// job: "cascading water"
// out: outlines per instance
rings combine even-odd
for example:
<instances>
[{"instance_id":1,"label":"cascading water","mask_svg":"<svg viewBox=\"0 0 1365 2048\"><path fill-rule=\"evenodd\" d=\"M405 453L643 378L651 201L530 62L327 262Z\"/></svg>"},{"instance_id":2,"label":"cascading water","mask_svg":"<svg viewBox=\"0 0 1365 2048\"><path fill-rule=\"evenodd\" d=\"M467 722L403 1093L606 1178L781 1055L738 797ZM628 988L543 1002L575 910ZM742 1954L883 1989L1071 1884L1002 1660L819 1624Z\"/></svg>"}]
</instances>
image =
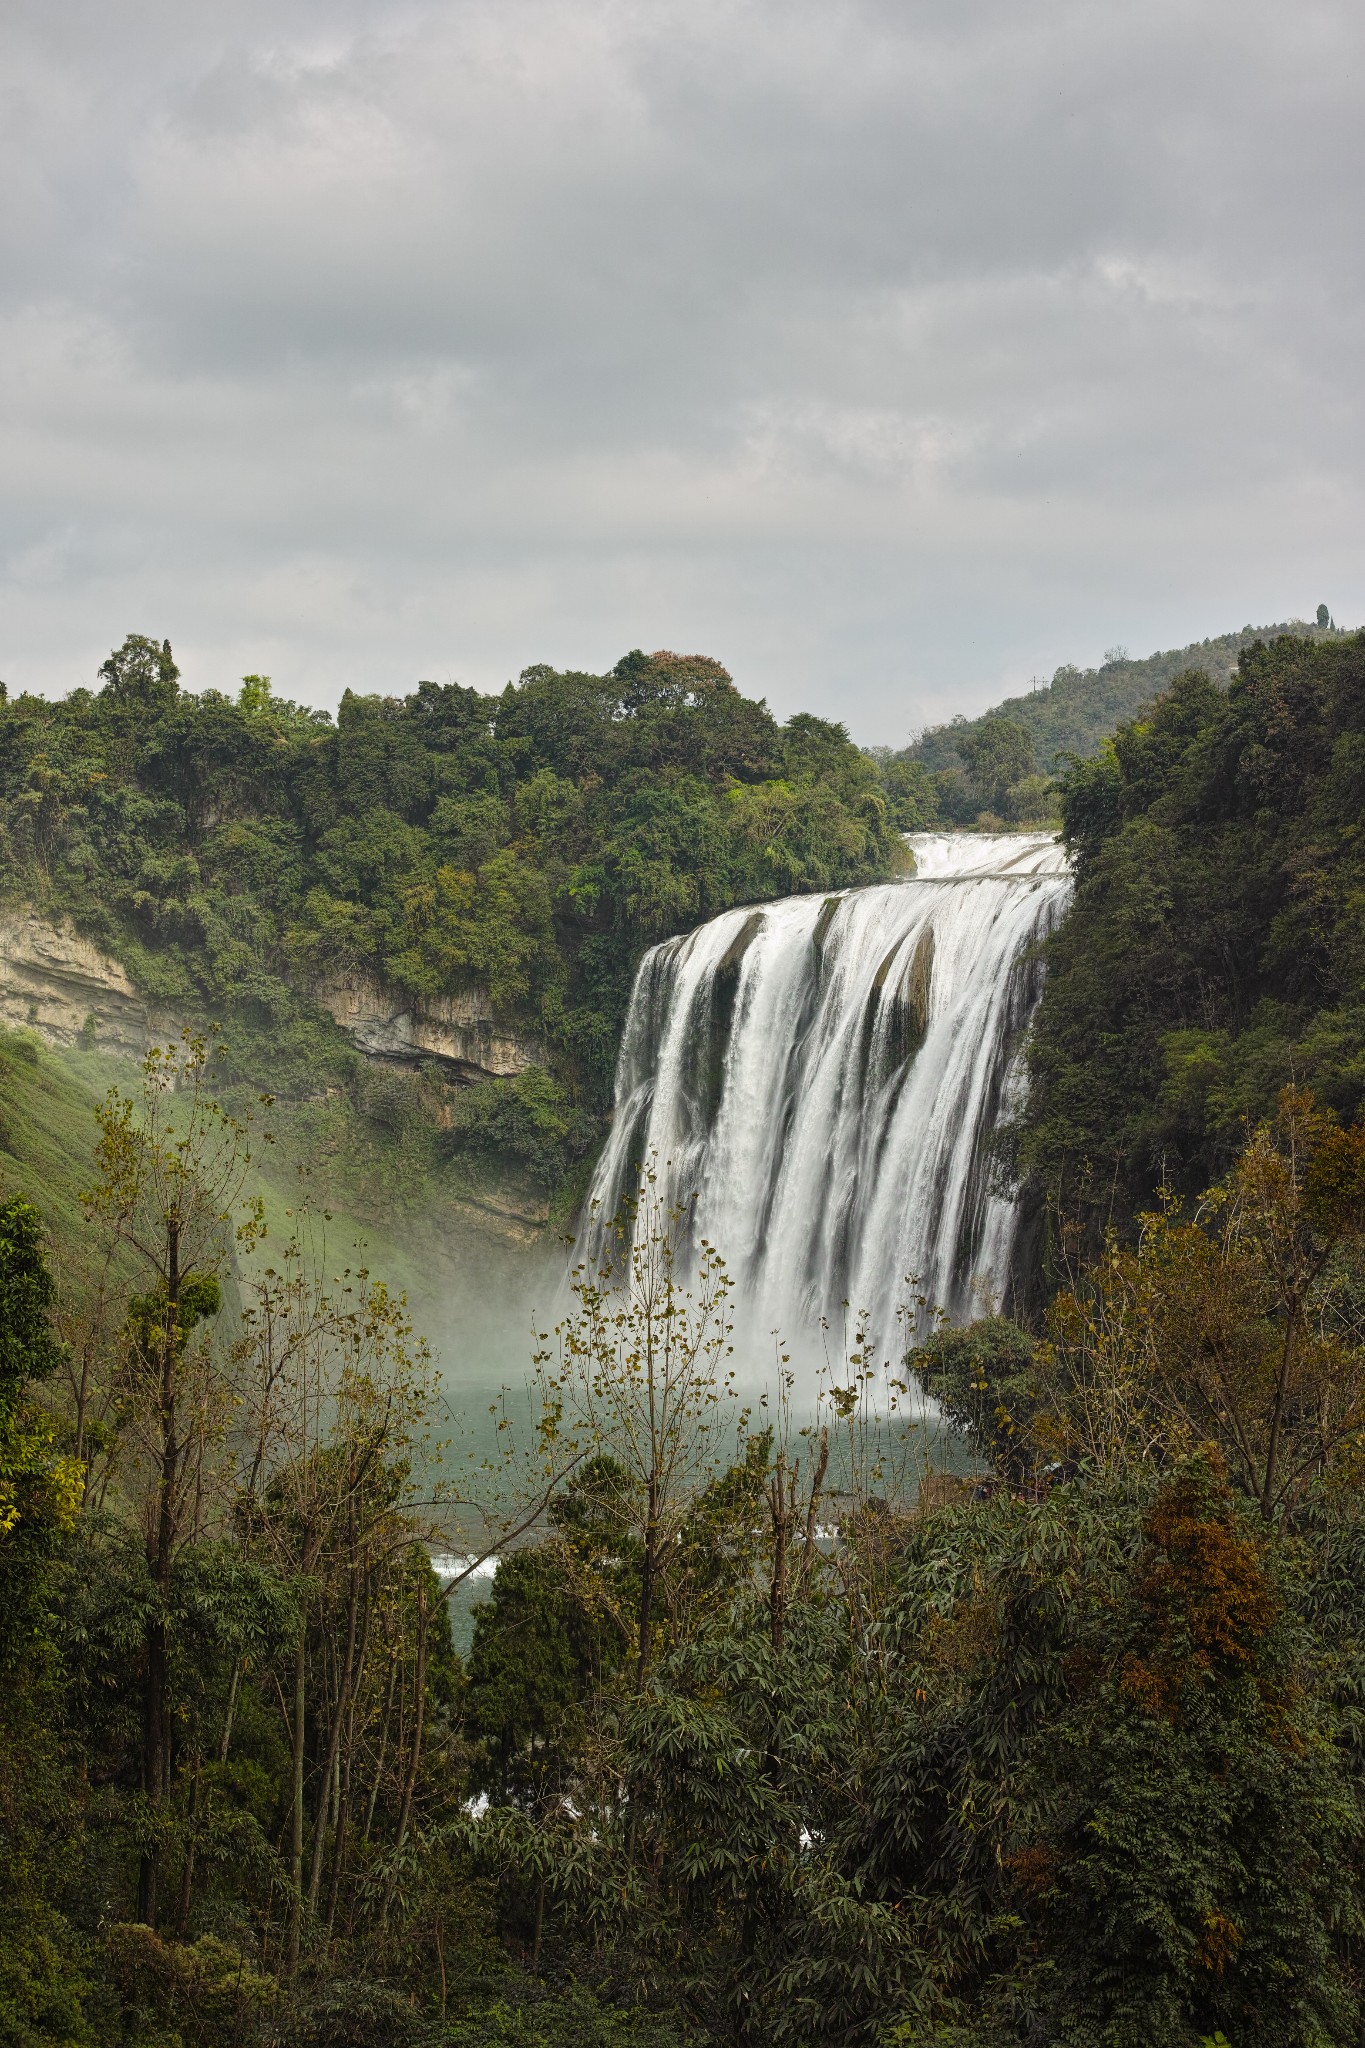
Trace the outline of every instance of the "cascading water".
<instances>
[{"instance_id":1,"label":"cascading water","mask_svg":"<svg viewBox=\"0 0 1365 2048\"><path fill-rule=\"evenodd\" d=\"M988 1142L1018 1083L1018 1046L1040 989L1031 947L1055 925L1071 889L1064 850L1051 834L910 835L917 872L906 881L730 911L646 954L635 983L617 1074L615 1122L595 1177L579 1254L595 1265L610 1256L609 1225L649 1159L663 1205L687 1212L692 1243L707 1239L721 1250L736 1284L737 1328L743 1341L776 1327L795 1340L847 1304L869 1315L873 1342L890 1345L902 1314L922 1328L933 1307L956 1319L989 1311L1005 1292L1017 1220L1014 1202L992 1189Z\"/></svg>"}]
</instances>

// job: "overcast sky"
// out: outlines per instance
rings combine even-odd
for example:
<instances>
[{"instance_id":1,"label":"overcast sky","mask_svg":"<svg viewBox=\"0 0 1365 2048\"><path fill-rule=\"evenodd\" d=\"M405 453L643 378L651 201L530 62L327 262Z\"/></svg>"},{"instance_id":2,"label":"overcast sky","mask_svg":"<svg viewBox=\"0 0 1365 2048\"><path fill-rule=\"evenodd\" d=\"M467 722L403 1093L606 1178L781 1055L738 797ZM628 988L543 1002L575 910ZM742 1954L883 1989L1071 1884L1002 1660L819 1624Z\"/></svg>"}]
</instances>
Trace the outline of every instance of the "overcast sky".
<instances>
[{"instance_id":1,"label":"overcast sky","mask_svg":"<svg viewBox=\"0 0 1365 2048\"><path fill-rule=\"evenodd\" d=\"M1330 605L1340 623L1365 620L1365 7L1351 0L243 0L5 0L0 58L0 672L12 688L69 689L130 629L170 637L190 685L224 687L264 669L284 694L332 706L345 686L401 692L422 676L498 687L531 662L602 669L632 645L712 653L776 709L842 716L861 741L887 741L1121 642L1135 653Z\"/></svg>"}]
</instances>

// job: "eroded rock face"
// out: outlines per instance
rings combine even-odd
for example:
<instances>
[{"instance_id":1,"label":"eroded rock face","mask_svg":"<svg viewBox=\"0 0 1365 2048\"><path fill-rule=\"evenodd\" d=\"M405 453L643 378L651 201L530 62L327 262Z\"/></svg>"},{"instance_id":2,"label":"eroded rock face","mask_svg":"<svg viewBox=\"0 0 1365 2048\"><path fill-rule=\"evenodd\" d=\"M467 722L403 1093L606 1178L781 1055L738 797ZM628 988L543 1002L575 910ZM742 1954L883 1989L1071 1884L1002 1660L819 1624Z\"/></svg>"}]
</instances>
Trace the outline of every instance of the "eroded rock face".
<instances>
[{"instance_id":1,"label":"eroded rock face","mask_svg":"<svg viewBox=\"0 0 1365 2048\"><path fill-rule=\"evenodd\" d=\"M66 925L55 925L29 910L0 910L0 1021L6 1026L31 1028L53 1045L68 1046L78 1043L136 1058L146 1050L157 1025L121 964Z\"/></svg>"},{"instance_id":2,"label":"eroded rock face","mask_svg":"<svg viewBox=\"0 0 1365 2048\"><path fill-rule=\"evenodd\" d=\"M415 1000L398 994L357 970L328 979L314 990L315 996L363 1054L415 1066L425 1059L436 1059L465 1079L514 1076L546 1061L545 1051L534 1040L511 1032L496 1023L486 996L481 992Z\"/></svg>"},{"instance_id":3,"label":"eroded rock face","mask_svg":"<svg viewBox=\"0 0 1365 2048\"><path fill-rule=\"evenodd\" d=\"M32 1029L54 1046L79 1045L138 1059L152 1042L177 1035L179 1021L150 1010L120 963L64 922L56 924L23 907L0 910L0 1025ZM545 1062L545 1050L534 1041L498 1026L482 992L413 1001L388 990L373 978L357 972L336 976L314 990L315 996L365 1056L415 1067L426 1059L438 1059L453 1079L468 1081L516 1075Z\"/></svg>"}]
</instances>

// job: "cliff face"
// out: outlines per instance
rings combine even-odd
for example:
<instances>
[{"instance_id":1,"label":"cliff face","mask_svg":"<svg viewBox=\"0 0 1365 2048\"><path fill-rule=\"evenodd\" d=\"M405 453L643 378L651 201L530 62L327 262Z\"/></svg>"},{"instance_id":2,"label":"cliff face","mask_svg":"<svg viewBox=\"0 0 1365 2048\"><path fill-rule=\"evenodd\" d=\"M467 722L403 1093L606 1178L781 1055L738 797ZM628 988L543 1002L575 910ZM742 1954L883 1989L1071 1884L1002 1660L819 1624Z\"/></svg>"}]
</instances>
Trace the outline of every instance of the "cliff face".
<instances>
[{"instance_id":1,"label":"cliff face","mask_svg":"<svg viewBox=\"0 0 1365 2048\"><path fill-rule=\"evenodd\" d=\"M79 1044L130 1057L140 1057L151 1040L168 1029L168 1021L154 1016L120 964L66 925L53 925L32 912L20 909L0 912L0 1022L11 1028L28 1027L56 1046Z\"/></svg>"},{"instance_id":2,"label":"cliff face","mask_svg":"<svg viewBox=\"0 0 1365 2048\"><path fill-rule=\"evenodd\" d=\"M461 1080L514 1076L545 1062L545 1050L529 1037L515 1033L496 1023L487 998L479 991L447 997L411 999L389 990L373 978L355 970L329 979L314 989L315 998L350 1036L357 1049L371 1057L415 1066L425 1059L435 1059Z\"/></svg>"},{"instance_id":3,"label":"cliff face","mask_svg":"<svg viewBox=\"0 0 1365 2048\"><path fill-rule=\"evenodd\" d=\"M131 1058L141 1057L150 1043L179 1031L179 1021L150 1010L121 964L65 924L54 924L29 909L0 910L0 1025L32 1029L54 1046L82 1045ZM453 1080L468 1081L517 1075L546 1060L544 1050L532 1040L500 1027L481 992L413 1001L388 990L370 976L354 973L334 976L313 992L362 1053L375 1060L416 1066L426 1059L438 1060Z\"/></svg>"}]
</instances>

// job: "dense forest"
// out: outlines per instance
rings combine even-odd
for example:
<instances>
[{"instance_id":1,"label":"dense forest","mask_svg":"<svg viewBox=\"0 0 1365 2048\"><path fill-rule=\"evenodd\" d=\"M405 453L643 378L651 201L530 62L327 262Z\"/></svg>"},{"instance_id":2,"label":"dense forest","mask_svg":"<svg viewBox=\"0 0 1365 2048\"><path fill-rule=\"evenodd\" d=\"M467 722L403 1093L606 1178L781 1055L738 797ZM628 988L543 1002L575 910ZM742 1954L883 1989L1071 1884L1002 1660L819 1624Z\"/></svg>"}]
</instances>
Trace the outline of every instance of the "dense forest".
<instances>
[{"instance_id":1,"label":"dense forest","mask_svg":"<svg viewBox=\"0 0 1365 2048\"><path fill-rule=\"evenodd\" d=\"M872 1414L875 1376L856 1349L808 1420L780 1400L758 1428L728 1390L728 1280L716 1255L691 1293L674 1284L669 1218L656 1217L616 1280L580 1275L575 1310L537 1359L536 1398L473 1535L467 1487L434 1484L420 1451L435 1401L422 1345L382 1284L329 1261L307 1216L287 1243L265 1247L252 1187L255 1131L213 1098L214 1050L193 1038L149 1056L140 1081L100 1110L85 1202L100 1278L75 1291L50 1270L40 1211L17 1191L0 1203L0 2029L20 2044L230 2044L674 2048L693 2040L1000 2048L1006 2043L1348 2044L1361 2028L1365 1523L1359 1462L1365 1438L1365 1132L1288 1088L1197 1214L1163 1213L1074 1273L1035 1332L996 1320L942 1333L905 1362L976 1454L965 1479L938 1473L919 1425ZM454 1654L444 1594L483 1542L504 1554L466 1659Z\"/></svg>"},{"instance_id":2,"label":"dense forest","mask_svg":"<svg viewBox=\"0 0 1365 2048\"><path fill-rule=\"evenodd\" d=\"M630 657L606 680L531 673L443 748L422 720L468 710L464 693L349 702L333 727L247 683L240 704L181 692L164 648L128 642L94 697L5 707L5 824L16 891L73 915L184 1007L222 1010L230 1050L191 1029L124 1074L90 1119L79 1187L56 1227L25 1107L52 1083L46 1053L23 1032L0 1041L0 1150L35 1170L0 1201L0 2039L51 2048L683 2048L699 2042L857 2048L1347 2048L1365 2026L1365 1168L1360 819L1365 813L1365 637L1321 634L1248 647L1229 686L1185 672L1056 791L1078 878L1073 908L1052 940L1013 1157L1046 1236L1047 1282L1031 1319L940 1328L884 1380L856 1325L815 1401L782 1384L747 1414L733 1390L724 1246L683 1286L673 1261L679 1219L647 1208L616 1270L583 1272L487 1456L436 1444L457 1425L403 1302L335 1247L319 1207L268 1224L261 1192L281 1102L245 1083L272 1045L289 1086L346 1078L345 1053L308 997L323 945L414 990L505 972L500 1000L545 1036L565 1103L595 1111L629 969L645 940L727 903L891 872L894 826L924 792L814 720L777 727L709 665ZM463 1655L452 1637L448 1591L500 1557ZM916 1403L926 1393L959 1434L951 1472Z\"/></svg>"},{"instance_id":3,"label":"dense forest","mask_svg":"<svg viewBox=\"0 0 1365 2048\"><path fill-rule=\"evenodd\" d=\"M607 1103L629 983L644 946L736 902L879 879L904 863L877 769L839 726L802 714L781 726L708 658L630 653L606 677L533 668L498 696L424 681L407 698L344 695L336 720L274 697L267 677L246 677L236 698L183 689L169 646L134 634L102 666L99 685L56 702L21 694L0 701L0 871L6 896L65 914L122 959L143 991L173 1012L230 1022L235 1062L280 1093L312 1092L323 1073L342 1083L356 1070L342 1038L310 997L318 977L357 967L414 997L476 988L545 1047L545 1074L485 1091L463 1123L469 1141L514 1145L558 1171Z\"/></svg>"},{"instance_id":4,"label":"dense forest","mask_svg":"<svg viewBox=\"0 0 1365 2048\"><path fill-rule=\"evenodd\" d=\"M1365 1098L1365 848L1365 634L1314 641L1287 637L1247 649L1226 694L1198 669L1184 672L1150 710L1063 779L1061 804L1077 880L1073 910L1048 947L1048 977L1030 1048L1031 1089L1017 1141L1034 1199L1089 1217L1129 1220L1163 1184L1188 1197L1217 1178L1284 1085L1306 1086L1348 1121Z\"/></svg>"}]
</instances>

